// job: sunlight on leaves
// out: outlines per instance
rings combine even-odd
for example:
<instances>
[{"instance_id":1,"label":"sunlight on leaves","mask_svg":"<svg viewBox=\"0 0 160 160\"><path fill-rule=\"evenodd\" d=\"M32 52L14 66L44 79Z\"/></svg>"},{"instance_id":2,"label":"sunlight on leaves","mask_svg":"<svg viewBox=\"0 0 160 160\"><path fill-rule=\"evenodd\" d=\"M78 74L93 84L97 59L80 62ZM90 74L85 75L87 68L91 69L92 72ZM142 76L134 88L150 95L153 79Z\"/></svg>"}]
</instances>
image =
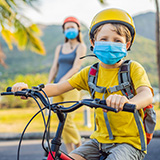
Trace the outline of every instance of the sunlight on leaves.
<instances>
[{"instance_id":1,"label":"sunlight on leaves","mask_svg":"<svg viewBox=\"0 0 160 160\"><path fill-rule=\"evenodd\" d=\"M32 34L28 35L30 36L29 40L28 47L30 47L32 51L40 54L45 55L46 54L45 49L43 44L38 37L37 37Z\"/></svg>"},{"instance_id":2,"label":"sunlight on leaves","mask_svg":"<svg viewBox=\"0 0 160 160\"><path fill-rule=\"evenodd\" d=\"M6 42L8 45L9 49L13 50L11 49L13 49L12 42L12 33L8 30L4 28L2 28L1 33L1 34L3 38Z\"/></svg>"},{"instance_id":3,"label":"sunlight on leaves","mask_svg":"<svg viewBox=\"0 0 160 160\"><path fill-rule=\"evenodd\" d=\"M13 0L0 0L0 22L1 34L3 38L6 42L10 50L11 49L13 48L13 43L16 44L19 50L23 50L27 49L32 51L33 52L44 55L45 53L45 49L43 43L40 39L39 36L42 35L41 31L36 24L33 24L28 18L23 15L21 11L22 7L20 6L25 5L26 5L30 6L35 9L38 10L32 3L37 4L34 2L38 2L38 0L23 0L19 1ZM30 24L30 26L27 25Z\"/></svg>"},{"instance_id":4,"label":"sunlight on leaves","mask_svg":"<svg viewBox=\"0 0 160 160\"><path fill-rule=\"evenodd\" d=\"M30 28L32 32L36 32L38 35L42 35L42 31L36 26L38 25L32 24L30 27Z\"/></svg>"}]
</instances>

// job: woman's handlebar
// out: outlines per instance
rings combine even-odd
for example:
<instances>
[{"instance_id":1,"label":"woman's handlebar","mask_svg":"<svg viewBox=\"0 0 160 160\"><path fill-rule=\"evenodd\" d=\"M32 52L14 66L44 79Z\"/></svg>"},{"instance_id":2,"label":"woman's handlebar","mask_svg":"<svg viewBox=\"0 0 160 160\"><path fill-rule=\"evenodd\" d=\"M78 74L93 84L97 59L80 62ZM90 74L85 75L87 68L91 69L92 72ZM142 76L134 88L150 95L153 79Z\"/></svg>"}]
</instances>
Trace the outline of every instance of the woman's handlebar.
<instances>
[{"instance_id":1,"label":"woman's handlebar","mask_svg":"<svg viewBox=\"0 0 160 160\"><path fill-rule=\"evenodd\" d=\"M79 101L78 101L71 106L70 107L66 107L60 106L57 108L57 104L48 104L48 102L45 97L44 97L42 93L38 92L41 90L41 85L40 87L38 86L39 87L34 87L31 89L23 89L22 91L12 92L12 88L10 87L7 88L6 92L2 92L1 95L2 96L9 95L20 96L31 97L33 96L38 97L46 108L50 108L48 107L51 106L52 110L58 109L59 110L63 112L71 112L79 108L83 105L89 106L91 108L101 108L105 109L109 111L118 112L118 110L114 108L110 107L107 106L105 100L95 99L83 99ZM125 103L123 107L123 111L125 111L135 113L136 111L136 105L132 104ZM42 87L43 89L43 86Z\"/></svg>"}]
</instances>

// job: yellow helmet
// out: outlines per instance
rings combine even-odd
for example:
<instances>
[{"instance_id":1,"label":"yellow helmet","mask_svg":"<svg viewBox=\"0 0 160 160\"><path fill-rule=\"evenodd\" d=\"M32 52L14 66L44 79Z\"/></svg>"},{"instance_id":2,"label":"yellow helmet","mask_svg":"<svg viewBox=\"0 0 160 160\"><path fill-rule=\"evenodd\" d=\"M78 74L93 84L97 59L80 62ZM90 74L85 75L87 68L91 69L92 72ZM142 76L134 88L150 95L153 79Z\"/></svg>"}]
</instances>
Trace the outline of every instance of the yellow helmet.
<instances>
[{"instance_id":1,"label":"yellow helmet","mask_svg":"<svg viewBox=\"0 0 160 160\"><path fill-rule=\"evenodd\" d=\"M128 26L128 28L130 32L132 37L131 44L131 46L135 38L135 28L133 20L131 16L126 12L120 9L112 8L110 9L106 9L102 11L97 14L96 15L93 19L91 23L91 25L89 31L89 36L91 40L95 37L94 36L93 34L96 28L103 24L110 23L117 23L125 25L127 28Z\"/></svg>"}]
</instances>

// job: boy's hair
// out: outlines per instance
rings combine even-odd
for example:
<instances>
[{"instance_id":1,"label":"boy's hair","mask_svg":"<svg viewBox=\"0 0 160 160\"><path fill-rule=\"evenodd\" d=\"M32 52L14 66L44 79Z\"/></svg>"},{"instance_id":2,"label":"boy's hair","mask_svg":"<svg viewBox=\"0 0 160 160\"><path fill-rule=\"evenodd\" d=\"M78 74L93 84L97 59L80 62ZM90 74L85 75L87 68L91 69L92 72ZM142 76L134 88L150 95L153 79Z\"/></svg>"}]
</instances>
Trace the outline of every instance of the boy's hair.
<instances>
[{"instance_id":1,"label":"boy's hair","mask_svg":"<svg viewBox=\"0 0 160 160\"><path fill-rule=\"evenodd\" d=\"M131 38L131 34L129 30L125 25L114 23L107 23L113 25L114 29L113 27L113 31L115 31L118 35L123 36L127 37L126 38L126 42L127 42L131 41L132 37ZM98 33L105 24L102 25L101 24L98 28L97 27L93 33L94 37L94 41L96 38Z\"/></svg>"}]
</instances>

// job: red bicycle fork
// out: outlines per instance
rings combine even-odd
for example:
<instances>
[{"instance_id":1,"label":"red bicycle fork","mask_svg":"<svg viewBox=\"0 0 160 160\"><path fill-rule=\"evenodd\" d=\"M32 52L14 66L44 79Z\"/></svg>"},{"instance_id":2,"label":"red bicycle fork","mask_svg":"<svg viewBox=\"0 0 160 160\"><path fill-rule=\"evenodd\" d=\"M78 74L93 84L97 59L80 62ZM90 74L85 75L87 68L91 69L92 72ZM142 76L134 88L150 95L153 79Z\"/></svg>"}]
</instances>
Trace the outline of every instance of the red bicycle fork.
<instances>
[{"instance_id":1,"label":"red bicycle fork","mask_svg":"<svg viewBox=\"0 0 160 160\"><path fill-rule=\"evenodd\" d=\"M60 159L61 160L75 160L64 153L62 152L61 152L57 155ZM50 152L49 152L47 160L54 160ZM53 156L56 158L55 156L56 156L54 151L53 153L52 151Z\"/></svg>"}]
</instances>

